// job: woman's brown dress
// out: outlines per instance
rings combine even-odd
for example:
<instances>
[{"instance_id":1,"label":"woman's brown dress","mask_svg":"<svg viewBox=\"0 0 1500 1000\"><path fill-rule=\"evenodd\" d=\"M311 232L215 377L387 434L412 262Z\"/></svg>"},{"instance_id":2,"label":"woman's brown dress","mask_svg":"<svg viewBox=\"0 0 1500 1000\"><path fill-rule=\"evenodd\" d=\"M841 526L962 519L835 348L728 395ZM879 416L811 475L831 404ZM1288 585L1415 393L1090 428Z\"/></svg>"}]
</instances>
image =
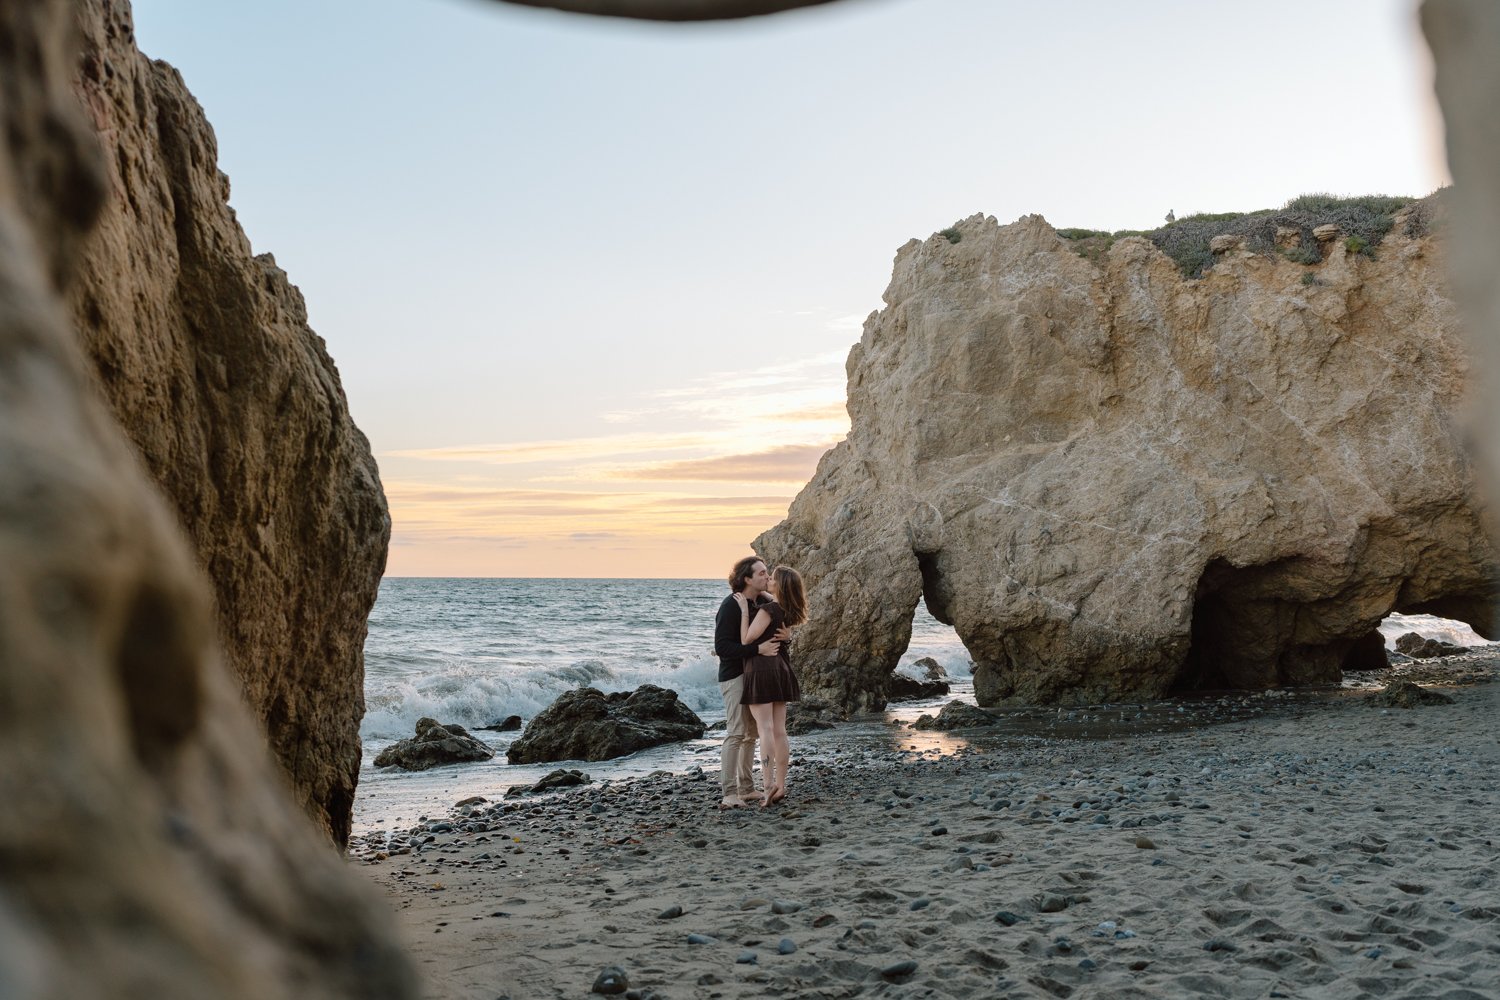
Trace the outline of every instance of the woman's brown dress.
<instances>
[{"instance_id":1,"label":"woman's brown dress","mask_svg":"<svg viewBox=\"0 0 1500 1000\"><path fill-rule=\"evenodd\" d=\"M800 701L800 687L789 660L789 643L783 641L776 656L753 656L745 660L743 693L741 703L745 705ZM784 624L785 612L775 601L767 601L752 609L752 618L758 610L766 610L770 616L770 624L759 636L752 639L751 645L758 645L776 632Z\"/></svg>"}]
</instances>

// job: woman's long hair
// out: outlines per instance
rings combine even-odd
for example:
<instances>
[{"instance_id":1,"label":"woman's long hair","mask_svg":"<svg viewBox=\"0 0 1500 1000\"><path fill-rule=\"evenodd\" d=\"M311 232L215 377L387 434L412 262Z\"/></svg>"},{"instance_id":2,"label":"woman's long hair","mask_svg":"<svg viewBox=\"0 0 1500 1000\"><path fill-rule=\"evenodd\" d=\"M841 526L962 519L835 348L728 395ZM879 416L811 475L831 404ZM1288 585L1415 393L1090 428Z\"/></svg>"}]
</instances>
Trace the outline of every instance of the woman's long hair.
<instances>
[{"instance_id":1,"label":"woman's long hair","mask_svg":"<svg viewBox=\"0 0 1500 1000\"><path fill-rule=\"evenodd\" d=\"M797 571L788 566L777 566L772 575L777 587L777 600L785 614L785 624L789 626L801 625L806 619L806 605L805 594L801 578Z\"/></svg>"}]
</instances>

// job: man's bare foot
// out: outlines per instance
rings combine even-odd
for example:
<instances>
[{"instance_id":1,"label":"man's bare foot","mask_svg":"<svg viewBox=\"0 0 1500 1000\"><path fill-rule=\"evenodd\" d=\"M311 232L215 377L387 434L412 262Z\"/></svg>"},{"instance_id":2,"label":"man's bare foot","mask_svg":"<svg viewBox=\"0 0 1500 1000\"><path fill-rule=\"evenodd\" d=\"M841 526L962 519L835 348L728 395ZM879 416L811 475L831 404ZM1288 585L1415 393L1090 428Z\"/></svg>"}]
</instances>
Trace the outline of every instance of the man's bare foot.
<instances>
[{"instance_id":1,"label":"man's bare foot","mask_svg":"<svg viewBox=\"0 0 1500 1000\"><path fill-rule=\"evenodd\" d=\"M752 801L761 800L765 798L765 793L751 790L753 791L744 793L739 797L747 802Z\"/></svg>"},{"instance_id":2,"label":"man's bare foot","mask_svg":"<svg viewBox=\"0 0 1500 1000\"><path fill-rule=\"evenodd\" d=\"M719 807L722 809L732 809L743 808L748 805L744 798L737 796L726 796L722 799Z\"/></svg>"}]
</instances>

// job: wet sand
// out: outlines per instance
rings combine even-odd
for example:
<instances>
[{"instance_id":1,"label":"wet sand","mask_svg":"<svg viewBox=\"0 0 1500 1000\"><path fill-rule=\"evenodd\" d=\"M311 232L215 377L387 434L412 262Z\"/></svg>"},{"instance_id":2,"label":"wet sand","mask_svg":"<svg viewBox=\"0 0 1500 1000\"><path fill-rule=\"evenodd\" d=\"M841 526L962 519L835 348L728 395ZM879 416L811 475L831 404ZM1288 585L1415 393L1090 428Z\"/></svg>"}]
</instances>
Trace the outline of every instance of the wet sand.
<instances>
[{"instance_id":1,"label":"wet sand","mask_svg":"<svg viewBox=\"0 0 1500 1000\"><path fill-rule=\"evenodd\" d=\"M1483 998L1500 996L1500 872L1495 784L1500 757L1500 661L1491 653L1412 665L1412 675L1455 698L1452 705L1381 709L1353 691L1227 699L1141 710L1138 725L1124 707L1054 716L1059 732L1092 723L1095 736L915 733L897 724L871 723L795 739L790 801L765 810L718 810L717 772L663 775L520 800L473 802L424 824L407 844L356 842L350 861L387 892L434 1000L587 996L603 970L618 966L633 997L749 996Z\"/></svg>"}]
</instances>

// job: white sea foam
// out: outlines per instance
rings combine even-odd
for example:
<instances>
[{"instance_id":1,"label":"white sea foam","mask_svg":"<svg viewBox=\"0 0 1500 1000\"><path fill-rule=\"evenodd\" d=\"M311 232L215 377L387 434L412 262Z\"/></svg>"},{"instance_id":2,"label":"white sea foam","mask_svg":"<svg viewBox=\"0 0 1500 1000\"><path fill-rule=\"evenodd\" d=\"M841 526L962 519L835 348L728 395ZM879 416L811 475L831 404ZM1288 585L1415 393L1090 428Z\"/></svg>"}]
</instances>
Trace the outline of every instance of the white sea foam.
<instances>
[{"instance_id":1,"label":"white sea foam","mask_svg":"<svg viewBox=\"0 0 1500 1000\"><path fill-rule=\"evenodd\" d=\"M1466 623L1423 614L1419 615L1392 614L1382 621L1379 628L1388 650L1394 650L1396 639L1409 632L1415 632L1425 638L1431 638L1465 647L1488 645L1489 641L1480 636Z\"/></svg>"}]
</instances>

